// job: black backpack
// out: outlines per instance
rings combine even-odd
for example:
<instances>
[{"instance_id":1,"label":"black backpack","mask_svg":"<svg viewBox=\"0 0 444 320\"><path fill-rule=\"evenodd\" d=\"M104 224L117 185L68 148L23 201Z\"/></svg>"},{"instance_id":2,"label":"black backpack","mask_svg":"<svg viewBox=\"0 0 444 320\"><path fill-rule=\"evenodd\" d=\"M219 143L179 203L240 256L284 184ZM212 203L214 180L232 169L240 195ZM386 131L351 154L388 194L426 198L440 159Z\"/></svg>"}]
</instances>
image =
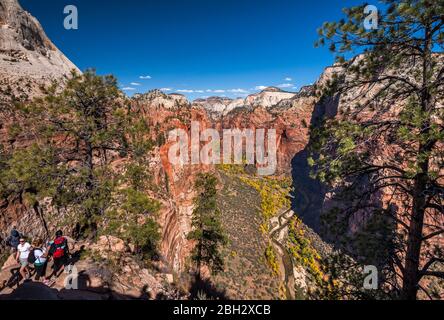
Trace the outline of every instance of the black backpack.
<instances>
[{"instance_id":1,"label":"black backpack","mask_svg":"<svg viewBox=\"0 0 444 320\"><path fill-rule=\"evenodd\" d=\"M36 250L42 250L39 248L35 248L31 250L28 256L28 263L33 264L35 263L36 259L34 252Z\"/></svg>"}]
</instances>

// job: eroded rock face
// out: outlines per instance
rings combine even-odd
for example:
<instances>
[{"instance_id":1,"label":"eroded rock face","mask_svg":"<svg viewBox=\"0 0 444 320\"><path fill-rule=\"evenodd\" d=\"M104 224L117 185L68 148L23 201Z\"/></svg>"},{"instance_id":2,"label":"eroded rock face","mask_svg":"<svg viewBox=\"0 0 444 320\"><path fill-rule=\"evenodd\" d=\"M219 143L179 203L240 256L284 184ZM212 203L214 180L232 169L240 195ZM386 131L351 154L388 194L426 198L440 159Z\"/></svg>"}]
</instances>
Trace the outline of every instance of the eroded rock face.
<instances>
[{"instance_id":1,"label":"eroded rock face","mask_svg":"<svg viewBox=\"0 0 444 320\"><path fill-rule=\"evenodd\" d=\"M166 94L157 90L141 95L136 95L132 100L134 110L140 113L153 130L151 138L159 144L153 153L151 166L156 184L166 186L159 222L162 227L162 233L161 252L165 259L170 263L174 270L183 271L186 266L186 260L193 245L185 238L191 229L191 219L195 194L193 186L198 173L203 171L214 170L214 166L199 164L194 165L184 164L173 164L169 161L168 154L170 148L175 142L168 141L168 132L173 129L180 129L187 133L191 141L191 127L192 121L198 123L200 132L208 128L215 128L223 139L223 129L251 129L255 131L259 129L275 129L277 134L277 167L276 174L289 174L292 170L291 164L293 156L305 148L309 140L309 126L316 100L312 94L307 91L299 95L283 92L278 89L269 88L260 93L242 100L241 106L230 111L228 105L238 102L228 99L215 97L190 103L184 98ZM270 105L275 101L279 103L274 106ZM206 143L202 142L201 147Z\"/></svg>"},{"instance_id":2,"label":"eroded rock face","mask_svg":"<svg viewBox=\"0 0 444 320\"><path fill-rule=\"evenodd\" d=\"M294 93L287 92L275 87L268 87L258 93L249 95L245 98L230 99L230 98L216 96L205 99L198 99L193 101L193 105L205 109L214 120L220 119L221 117L225 116L236 109L243 109L252 110L257 107L270 108L274 107L282 101L294 98L298 95Z\"/></svg>"},{"instance_id":3,"label":"eroded rock face","mask_svg":"<svg viewBox=\"0 0 444 320\"><path fill-rule=\"evenodd\" d=\"M72 70L79 72L78 68L54 45L46 35L38 21L29 13L22 9L17 0L0 0L0 95L14 95L23 98L27 98L34 95L39 92L39 86L46 85L52 80L60 80L69 76Z\"/></svg>"},{"instance_id":4,"label":"eroded rock face","mask_svg":"<svg viewBox=\"0 0 444 320\"><path fill-rule=\"evenodd\" d=\"M168 151L173 142L168 142L168 132L172 129L183 129L190 136L192 121L199 122L200 132L208 128L215 128L220 132L224 129L275 129L277 134L277 175L292 175L295 182L297 207L295 212L316 229L319 215L333 205L330 199L335 192L334 188L326 190L309 178L307 162L307 147L310 141L309 127L323 117L336 117L338 111L348 107L333 99L320 104L312 86L306 86L298 93L285 92L277 88L267 88L256 94L237 99L214 97L190 103L183 95L167 94L157 90L135 96L130 102L151 127L151 138L157 145L150 159L154 182L161 189L154 195L162 204L158 219L163 232L159 251L170 268L178 272L186 270L186 261L194 244L186 239L191 229L191 219L195 194L193 188L197 173L215 169L214 166L173 164L168 160ZM51 80L65 78L72 69L78 70L48 39L37 20L21 8L16 0L0 0L0 96L9 93L22 95L25 100L36 94L38 86ZM38 209L29 206L20 198L0 200L0 237L5 237L11 226L16 225L23 233L42 236L52 233L51 226L46 226ZM0 143L11 143L6 141L8 124L15 120L0 110ZM96 245L99 249L107 244L116 252L124 253L126 248L119 239L103 238ZM376 162L395 155L399 150L388 148L384 140L374 150L382 156L374 158ZM343 72L339 66L327 67L316 84L321 87L337 72ZM374 202L385 206L389 195L377 194ZM49 204L42 204L40 210L44 210L46 217L56 214ZM384 114L385 119L398 116L394 107L393 112Z\"/></svg>"},{"instance_id":5,"label":"eroded rock face","mask_svg":"<svg viewBox=\"0 0 444 320\"><path fill-rule=\"evenodd\" d=\"M191 229L191 216L195 194L193 186L198 173L210 170L210 166L202 165L172 164L168 158L169 149L174 142L168 142L168 132L173 129L181 129L191 135L191 124L194 120L200 124L200 131L204 130L212 125L207 114L204 110L192 107L183 96L175 95L168 95L156 90L135 98L132 102L135 109L140 112L152 130L152 139L157 142L157 146L153 152L151 168L155 184L163 188L160 200L162 204L158 221L162 228L162 238L160 248L161 254L174 270L182 271L186 268L185 261L193 246L186 238Z\"/></svg>"},{"instance_id":6,"label":"eroded rock face","mask_svg":"<svg viewBox=\"0 0 444 320\"><path fill-rule=\"evenodd\" d=\"M152 139L157 142L157 147L153 152L150 164L156 184L162 188L161 194L154 195L163 204L158 218L162 229L161 254L174 270L185 270L185 261L193 245L186 238L191 226L194 194L193 187L197 173L208 170L213 170L214 166L196 165L173 165L169 162L168 153L171 143L167 141L169 130L181 128L190 134L192 121L198 121L201 132L207 128L215 128L220 131L225 128L277 129L278 138L278 173L287 173L291 171L291 159L294 153L304 148L308 141L308 128L305 123L309 121L313 106L312 99L274 88L267 88L261 92L247 97L233 100L215 97L204 101L188 102L182 94L166 94L158 90L134 96L131 103L139 110L152 129ZM79 71L54 45L47 37L38 21L22 8L16 0L0 0L0 85L3 97L8 95L21 96L21 100L27 100L39 94L39 86L55 79L64 79L73 69ZM0 205L0 225L4 238L13 224L25 234L44 237L54 232L50 221L44 221L41 214L43 209L46 218L57 214L51 206L49 198L37 208L27 205L23 198L3 199ZM9 124L16 120L8 113L1 113L2 121L0 126L1 142L5 144L25 145L26 141L6 141Z\"/></svg>"},{"instance_id":7,"label":"eroded rock face","mask_svg":"<svg viewBox=\"0 0 444 320\"><path fill-rule=\"evenodd\" d=\"M100 236L96 244L89 247L93 250L96 250L102 253L105 252L123 253L127 251L127 246L126 246L124 241L116 237L112 236Z\"/></svg>"},{"instance_id":8,"label":"eroded rock face","mask_svg":"<svg viewBox=\"0 0 444 320\"><path fill-rule=\"evenodd\" d=\"M290 99L281 100L278 104L273 107L258 106L251 110L247 109L237 109L227 114L220 122L223 129L251 129L255 132L258 129L275 129L277 137L277 170L276 174L288 174L292 171L291 162L294 155L305 148L309 140L309 126L315 104L315 97L296 97L294 96Z\"/></svg>"},{"instance_id":9,"label":"eroded rock face","mask_svg":"<svg viewBox=\"0 0 444 320\"><path fill-rule=\"evenodd\" d=\"M10 140L8 132L12 124L22 121L13 114L13 101L26 101L41 94L40 86L49 84L53 79L63 82L72 70L79 72L78 68L56 48L46 35L38 21L29 13L22 9L17 0L0 0L0 143L5 149L28 145L33 139L26 137L20 141ZM11 197L0 200L0 229L3 237L14 224L22 232L28 234L32 233L39 236L44 236L48 235L48 229L43 220L39 209L26 203L26 200L19 197ZM51 215L51 212L45 212L45 215Z\"/></svg>"},{"instance_id":10,"label":"eroded rock face","mask_svg":"<svg viewBox=\"0 0 444 320\"><path fill-rule=\"evenodd\" d=\"M5 144L9 127L20 120L15 117L11 111L13 103L19 101L23 102L42 94L41 86L47 86L53 81L64 82L73 70L80 73L78 68L54 45L46 35L38 21L29 13L22 9L17 0L0 0L0 142Z\"/></svg>"},{"instance_id":11,"label":"eroded rock face","mask_svg":"<svg viewBox=\"0 0 444 320\"><path fill-rule=\"evenodd\" d=\"M28 13L24 11L16 0L2 0L0 3L0 22L2 27L0 33L0 46L1 50L19 50L26 49L32 51L36 51L43 55L47 55L47 50L57 50L44 33L38 21Z\"/></svg>"},{"instance_id":12,"label":"eroded rock face","mask_svg":"<svg viewBox=\"0 0 444 320\"><path fill-rule=\"evenodd\" d=\"M134 95L133 99L141 104L145 105L149 105L150 110L163 109L172 110L176 110L181 107L185 107L189 104L187 100L184 95L178 94L166 94L159 90L153 90L144 94L138 94Z\"/></svg>"}]
</instances>

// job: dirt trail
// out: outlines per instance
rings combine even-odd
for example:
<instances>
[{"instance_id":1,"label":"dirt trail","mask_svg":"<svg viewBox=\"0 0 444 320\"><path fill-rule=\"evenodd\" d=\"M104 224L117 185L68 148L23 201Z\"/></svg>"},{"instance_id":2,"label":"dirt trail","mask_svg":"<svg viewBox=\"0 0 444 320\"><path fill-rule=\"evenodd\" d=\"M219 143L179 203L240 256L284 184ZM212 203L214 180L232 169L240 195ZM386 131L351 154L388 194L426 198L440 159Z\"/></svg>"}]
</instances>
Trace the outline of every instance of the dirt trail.
<instances>
[{"instance_id":1,"label":"dirt trail","mask_svg":"<svg viewBox=\"0 0 444 320\"><path fill-rule=\"evenodd\" d=\"M284 244L280 242L279 238L282 231L288 226L291 219L294 215L294 213L290 208L277 216L272 221L278 223L278 225L272 228L270 232L270 236L273 244L275 248L279 252L280 262L280 270L285 272L281 273L281 279L285 285L286 291L286 295L287 299L291 300L295 299L294 292L294 286L295 282L293 270L293 264L292 259L287 249Z\"/></svg>"},{"instance_id":2,"label":"dirt trail","mask_svg":"<svg viewBox=\"0 0 444 320\"><path fill-rule=\"evenodd\" d=\"M64 288L66 273L62 273L58 279L54 283L51 287L47 286L42 283L33 281L33 280L17 283L15 275L18 271L18 266L13 266L2 269L0 273L0 300L62 300L66 299L75 300L102 300L103 296L102 295L85 290L68 290Z\"/></svg>"}]
</instances>

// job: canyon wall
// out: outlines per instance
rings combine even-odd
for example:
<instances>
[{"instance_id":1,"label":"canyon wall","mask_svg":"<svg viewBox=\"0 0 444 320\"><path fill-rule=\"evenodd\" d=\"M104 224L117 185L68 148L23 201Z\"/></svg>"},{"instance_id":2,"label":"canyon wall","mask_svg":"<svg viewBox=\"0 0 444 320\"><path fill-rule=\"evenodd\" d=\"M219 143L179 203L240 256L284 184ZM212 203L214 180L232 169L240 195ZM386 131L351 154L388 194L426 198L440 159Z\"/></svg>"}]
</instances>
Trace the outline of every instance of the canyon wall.
<instances>
[{"instance_id":1,"label":"canyon wall","mask_svg":"<svg viewBox=\"0 0 444 320\"><path fill-rule=\"evenodd\" d=\"M311 126L318 126L323 118L340 117L341 111L350 108L350 103L342 102L339 96L321 101L315 90L332 79L333 74L347 72L336 65L326 69L315 85L302 88L299 93L286 92L272 86L245 98L232 99L216 97L189 102L184 96L177 94L166 94L157 90L127 98L134 112L139 112L151 129L151 138L156 144L151 156L150 165L156 190L153 194L162 204L158 219L162 229L160 248L161 255L170 267L177 271L183 271L187 268L186 262L193 245L186 239L191 227L194 194L193 185L198 173L215 169L214 165L201 165L170 164L167 151L174 142L168 142L168 132L173 129L183 129L191 136L191 122L199 122L200 131L215 127L220 133L224 129L275 129L277 134L277 175L292 176L294 185L293 210L309 226L318 232L321 214L336 204L332 199L336 192L334 186L329 188L310 178L308 162ZM15 117L13 110L15 101L28 101L39 93L39 87L53 80L60 80L62 84L71 70L79 71L50 41L35 18L21 8L15 0L0 0L0 142L5 149L13 149L22 147L32 141L32 135L21 140L11 139L9 132L14 122L21 120ZM0 199L0 238L5 238L13 225L26 234L46 236L54 231L53 217L59 214L50 204L50 199L46 199L37 206L30 206L20 197ZM372 149L375 163L381 163L388 158L394 158L400 151L385 140L380 140ZM375 114L360 114L362 121L372 116L381 121L396 118L400 107L395 105L391 109ZM383 192L374 196L374 203L386 208L391 194ZM368 88L363 87L347 94L358 96Z\"/></svg>"}]
</instances>

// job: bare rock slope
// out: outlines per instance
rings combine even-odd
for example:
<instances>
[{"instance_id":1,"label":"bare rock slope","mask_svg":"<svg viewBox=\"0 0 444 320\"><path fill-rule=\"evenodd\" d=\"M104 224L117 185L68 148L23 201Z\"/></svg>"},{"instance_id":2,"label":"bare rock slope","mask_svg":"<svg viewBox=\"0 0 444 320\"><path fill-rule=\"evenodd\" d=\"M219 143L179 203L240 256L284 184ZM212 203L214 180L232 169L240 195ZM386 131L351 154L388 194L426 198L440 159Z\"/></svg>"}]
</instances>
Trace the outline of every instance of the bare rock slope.
<instances>
[{"instance_id":1,"label":"bare rock slope","mask_svg":"<svg viewBox=\"0 0 444 320\"><path fill-rule=\"evenodd\" d=\"M0 92L2 96L9 95L13 95L26 98L35 94L40 86L48 83L52 80L59 80L67 77L72 70L79 71L77 67L54 45L46 35L40 23L29 13L22 8L17 0L0 0ZM15 86L18 82L22 86Z\"/></svg>"}]
</instances>

